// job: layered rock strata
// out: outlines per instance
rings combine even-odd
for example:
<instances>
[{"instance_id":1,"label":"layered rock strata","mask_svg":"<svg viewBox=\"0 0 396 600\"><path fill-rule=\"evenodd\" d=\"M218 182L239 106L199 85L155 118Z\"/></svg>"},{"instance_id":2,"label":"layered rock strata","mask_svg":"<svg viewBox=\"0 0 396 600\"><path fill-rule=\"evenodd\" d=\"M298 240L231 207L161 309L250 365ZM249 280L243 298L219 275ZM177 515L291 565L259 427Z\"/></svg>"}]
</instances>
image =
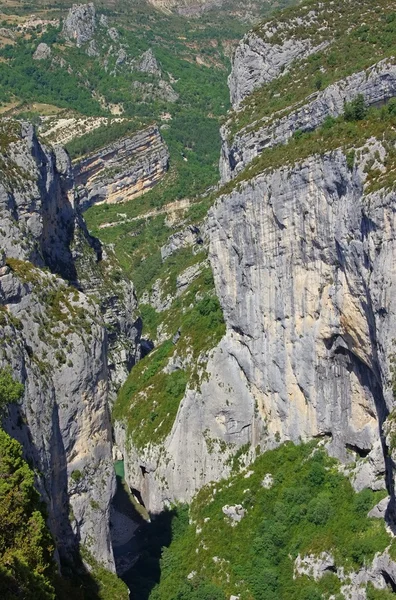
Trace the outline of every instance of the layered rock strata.
<instances>
[{"instance_id":1,"label":"layered rock strata","mask_svg":"<svg viewBox=\"0 0 396 600\"><path fill-rule=\"evenodd\" d=\"M220 163L221 181L225 183L236 176L257 156L265 149L280 144L286 143L295 132L299 131L304 132L314 130L324 122L327 116L337 117L343 114L345 103L351 101L359 95L363 96L367 106L378 105L388 100L396 95L396 67L394 61L386 59L374 65L370 69L356 73L347 78L327 87L324 91L305 99L299 108L287 109L264 119L262 123L258 122L252 124L238 132L230 143L227 127L222 128L222 147Z\"/></svg>"},{"instance_id":2,"label":"layered rock strata","mask_svg":"<svg viewBox=\"0 0 396 600\"><path fill-rule=\"evenodd\" d=\"M94 204L101 202L112 203L123 202L137 197L149 190L164 176L168 169L169 153L157 126L151 126L129 137L118 141L84 158L74 166L74 177L79 192L81 207L85 209Z\"/></svg>"}]
</instances>

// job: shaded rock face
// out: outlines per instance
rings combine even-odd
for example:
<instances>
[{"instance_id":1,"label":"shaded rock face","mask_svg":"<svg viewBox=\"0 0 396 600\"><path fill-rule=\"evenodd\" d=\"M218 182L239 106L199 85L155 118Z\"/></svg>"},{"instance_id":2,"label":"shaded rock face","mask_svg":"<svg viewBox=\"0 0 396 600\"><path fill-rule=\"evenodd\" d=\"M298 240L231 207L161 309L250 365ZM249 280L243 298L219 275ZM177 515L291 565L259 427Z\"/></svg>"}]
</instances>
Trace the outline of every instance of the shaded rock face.
<instances>
[{"instance_id":1,"label":"shaded rock face","mask_svg":"<svg viewBox=\"0 0 396 600\"><path fill-rule=\"evenodd\" d=\"M169 152L157 127L152 126L129 137L116 142L85 158L74 166L74 178L79 190L81 207L85 209L98 202L114 203L129 200L139 196L153 187L164 176L168 169Z\"/></svg>"},{"instance_id":2,"label":"shaded rock face","mask_svg":"<svg viewBox=\"0 0 396 600\"><path fill-rule=\"evenodd\" d=\"M72 173L69 158L65 151L60 146L50 150L39 144L32 125L22 124L22 132L17 131L15 141L11 141L8 147L10 154L8 169L13 169L19 180L19 186L12 182L8 186L6 181L0 188L0 209L2 213L2 226L0 236L0 243L7 256L29 261L40 267L47 266L54 272L69 280L76 280L77 276L71 244L76 228L80 227L80 218L76 209L76 199L74 195ZM20 128L9 123L9 127Z\"/></svg>"},{"instance_id":3,"label":"shaded rock face","mask_svg":"<svg viewBox=\"0 0 396 600\"><path fill-rule=\"evenodd\" d=\"M38 487L47 505L50 526L61 562L74 560L81 544L107 568L115 569L108 526L110 503L115 487L112 457L111 428L108 405L111 394L111 372L107 357L113 351L115 357L118 339L111 340L107 334L105 319L112 306L112 317L121 332L129 341L120 370L126 371L132 352L136 353L138 330L133 320L136 303L132 289L120 291L105 281L105 268L100 266L100 248L87 234L75 200L70 162L66 153L59 148L52 150L39 143L31 126L9 123L3 126L2 134L10 139L5 152L1 148L2 174L0 185L1 226L0 231L0 368L10 364L14 374L26 387L21 404L9 406L4 421L5 429L22 443L25 453L37 472ZM107 290L99 304L88 288L88 281L79 275L83 266L86 277L95 272L98 289ZM72 278L76 286L72 286L63 277Z\"/></svg>"},{"instance_id":4,"label":"shaded rock face","mask_svg":"<svg viewBox=\"0 0 396 600\"><path fill-rule=\"evenodd\" d=\"M87 4L74 4L67 14L64 22L62 31L63 35L68 41L73 42L79 47L86 42L90 41L94 36L97 25L95 7L93 3Z\"/></svg>"},{"instance_id":5,"label":"shaded rock face","mask_svg":"<svg viewBox=\"0 0 396 600\"><path fill-rule=\"evenodd\" d=\"M222 182L226 182L233 178L239 173L257 156L265 149L280 144L286 143L296 131L310 131L315 129L323 123L328 116L337 117L343 114L345 102L349 102L361 94L368 106L380 104L396 95L396 66L386 59L364 71L358 72L347 78L327 87L324 91L316 94L305 100L303 106L293 110L285 116L275 114L268 119L270 124L255 123L253 127L240 130L230 144L226 126L222 130L222 149L220 163L220 170Z\"/></svg>"}]
</instances>

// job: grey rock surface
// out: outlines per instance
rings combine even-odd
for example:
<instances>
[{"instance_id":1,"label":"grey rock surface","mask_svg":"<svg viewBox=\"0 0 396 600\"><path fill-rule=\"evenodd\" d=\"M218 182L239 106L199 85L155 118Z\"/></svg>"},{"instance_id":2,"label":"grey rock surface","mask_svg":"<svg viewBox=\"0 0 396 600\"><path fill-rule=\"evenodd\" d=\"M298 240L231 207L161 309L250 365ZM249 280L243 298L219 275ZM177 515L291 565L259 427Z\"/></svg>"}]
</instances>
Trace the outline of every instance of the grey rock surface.
<instances>
[{"instance_id":1,"label":"grey rock surface","mask_svg":"<svg viewBox=\"0 0 396 600\"><path fill-rule=\"evenodd\" d=\"M127 447L122 423L116 429L117 441L125 456L126 477L132 487L140 490L147 508L154 513L175 500L188 501L201 486L228 474L227 458L247 443L253 451L245 457L247 464L254 456L253 448L270 449L287 440L299 441L323 436L329 453L347 463L357 459L357 466L352 476L356 490L368 486L379 490L392 480L391 466L379 442L378 433L393 405L390 365L394 332L393 323L396 310L395 279L391 275L396 259L394 212L395 193L390 191L365 194L365 160L384 151L380 144L372 142L360 152L354 170L348 168L345 156L340 150L313 157L293 166L286 166L258 176L217 200L209 215L210 260L228 331L216 349L209 353L199 390L187 389L171 432L160 448L150 444L142 449Z\"/></svg>"},{"instance_id":2,"label":"grey rock surface","mask_svg":"<svg viewBox=\"0 0 396 600\"><path fill-rule=\"evenodd\" d=\"M358 169L350 172L343 153L339 151L321 157L315 156L294 167L285 167L260 176L218 201L211 214L211 260L218 294L222 304L228 328L236 333L233 355L248 379L254 401L271 437L278 433L281 439L304 439L327 434L332 436L328 450L344 461L347 447L365 452L373 449L378 435L378 423L382 424L393 403L389 380L389 354L391 346L392 315L396 309L391 292L394 281L390 276L396 248L392 234L386 224L393 213L394 193L364 195L364 173Z\"/></svg>"},{"instance_id":3,"label":"grey rock surface","mask_svg":"<svg viewBox=\"0 0 396 600\"><path fill-rule=\"evenodd\" d=\"M75 163L73 170L75 180L80 196L80 205L83 210L98 202L117 203L132 199L151 189L165 174L168 170L169 152L157 126L151 126L111 144Z\"/></svg>"},{"instance_id":4,"label":"grey rock surface","mask_svg":"<svg viewBox=\"0 0 396 600\"><path fill-rule=\"evenodd\" d=\"M232 506L226 505L222 507L222 511L226 517L228 517L233 527L245 517L246 511L241 504L237 504Z\"/></svg>"},{"instance_id":5,"label":"grey rock surface","mask_svg":"<svg viewBox=\"0 0 396 600\"><path fill-rule=\"evenodd\" d=\"M133 68L140 72L147 73L160 77L161 75L161 70L157 60L151 48L143 53L139 59L133 62Z\"/></svg>"},{"instance_id":6,"label":"grey rock surface","mask_svg":"<svg viewBox=\"0 0 396 600\"><path fill-rule=\"evenodd\" d=\"M46 43L40 42L42 43L39 43L33 55L33 60L44 60L50 58L52 53L51 49Z\"/></svg>"},{"instance_id":7,"label":"grey rock surface","mask_svg":"<svg viewBox=\"0 0 396 600\"><path fill-rule=\"evenodd\" d=\"M337 566L333 556L330 553L324 552L319 555L310 554L303 557L299 555L295 561L294 568L294 580L303 575L305 575L318 582L328 571L335 573L340 580L342 584L340 589L342 596L348 600L366 600L367 596L367 584L369 583L377 590L385 590L389 591L389 587L396 585L396 564L391 558L387 549L382 553L377 553L371 563L367 564L358 571L346 571L343 567Z\"/></svg>"},{"instance_id":8,"label":"grey rock surface","mask_svg":"<svg viewBox=\"0 0 396 600\"><path fill-rule=\"evenodd\" d=\"M79 47L86 42L90 41L94 36L97 27L96 12L93 2L88 4L73 4L64 20L62 32L66 40L73 42Z\"/></svg>"},{"instance_id":9,"label":"grey rock surface","mask_svg":"<svg viewBox=\"0 0 396 600\"><path fill-rule=\"evenodd\" d=\"M170 236L165 245L161 247L161 256L162 260L165 260L177 251L190 246L194 246L198 248L203 244L203 240L204 234L198 226L190 226Z\"/></svg>"},{"instance_id":10,"label":"grey rock surface","mask_svg":"<svg viewBox=\"0 0 396 600\"><path fill-rule=\"evenodd\" d=\"M299 40L295 39L287 40L281 45L268 43L253 32L249 32L238 45L233 58L232 70L228 80L231 104L237 109L241 102L256 89L280 75L283 70L293 61L317 50L316 48L312 48L309 40Z\"/></svg>"}]
</instances>

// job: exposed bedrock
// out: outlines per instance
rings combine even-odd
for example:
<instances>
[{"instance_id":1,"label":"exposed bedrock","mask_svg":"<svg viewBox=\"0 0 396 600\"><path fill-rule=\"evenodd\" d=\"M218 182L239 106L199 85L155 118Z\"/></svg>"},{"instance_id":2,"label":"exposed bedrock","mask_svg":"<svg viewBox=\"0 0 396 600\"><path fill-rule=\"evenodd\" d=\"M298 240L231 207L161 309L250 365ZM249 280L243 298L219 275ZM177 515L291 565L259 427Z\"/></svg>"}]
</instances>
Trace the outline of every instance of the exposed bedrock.
<instances>
[{"instance_id":1,"label":"exposed bedrock","mask_svg":"<svg viewBox=\"0 0 396 600\"><path fill-rule=\"evenodd\" d=\"M105 567L115 569L109 533L109 509L115 486L109 406L112 388L121 372L126 372L137 351L139 327L134 316L136 302L132 287L124 284L117 287L105 265L99 243L89 236L79 212L70 163L66 152L41 145L30 125L10 122L2 122L3 140L8 138L7 152L1 154L2 174L0 182L0 368L10 365L15 376L25 387L22 403L10 405L4 420L5 429L21 442L26 456L34 467L40 492L47 505L50 526L61 561L71 562L83 545ZM112 362L119 354L117 345L121 336L124 355L116 368ZM107 328L118 335L108 336Z\"/></svg>"},{"instance_id":2,"label":"exposed bedrock","mask_svg":"<svg viewBox=\"0 0 396 600\"><path fill-rule=\"evenodd\" d=\"M329 86L323 91L306 98L300 106L288 108L262 120L254 123L238 132L231 141L226 125L222 130L222 148L220 162L221 179L223 183L235 177L257 156L265 149L287 142L296 131L304 132L314 130L323 123L328 116L337 117L343 114L345 102L349 102L361 93L369 106L381 104L396 95L396 67L391 60L385 59L366 70L362 71Z\"/></svg>"},{"instance_id":3,"label":"exposed bedrock","mask_svg":"<svg viewBox=\"0 0 396 600\"><path fill-rule=\"evenodd\" d=\"M394 193L381 191L365 195L363 163L351 171L342 152L336 151L322 156L313 156L296 166L286 167L259 176L217 200L209 215L210 258L215 278L216 289L226 320L227 332L220 344L209 354L206 372L198 389L186 391L170 434L162 444L148 443L144 449L133 447L133 436L127 440L121 423L116 426L116 439L125 456L127 482L141 493L147 509L157 513L167 502L188 501L203 484L226 476L230 470L230 457L244 445L245 465L255 456L254 448L258 446L265 450L287 440L299 441L323 436L330 453L345 462L358 461L353 479L356 490L368 486L378 490L386 486L393 495L392 471L382 434L382 425L393 405L390 364L390 356L394 353L395 273L396 255Z\"/></svg>"},{"instance_id":4,"label":"exposed bedrock","mask_svg":"<svg viewBox=\"0 0 396 600\"><path fill-rule=\"evenodd\" d=\"M217 289L229 330L235 331L232 354L246 375L252 396L270 437L297 441L318 436L332 436L328 447L331 453L346 461L348 449L358 456L365 456L378 446L383 422L393 405L391 384L390 357L394 351L395 283L395 193L381 191L364 196L363 173L360 169L349 170L343 152L337 151L321 157L315 156L294 167L285 167L258 177L218 200L211 213L211 259ZM372 476L367 471L365 485L373 485Z\"/></svg>"},{"instance_id":5,"label":"exposed bedrock","mask_svg":"<svg viewBox=\"0 0 396 600\"><path fill-rule=\"evenodd\" d=\"M76 163L73 170L80 197L81 208L85 209L96 203L102 202L111 203L124 202L137 197L149 190L165 175L168 169L169 153L157 126L151 126L105 147Z\"/></svg>"}]
</instances>

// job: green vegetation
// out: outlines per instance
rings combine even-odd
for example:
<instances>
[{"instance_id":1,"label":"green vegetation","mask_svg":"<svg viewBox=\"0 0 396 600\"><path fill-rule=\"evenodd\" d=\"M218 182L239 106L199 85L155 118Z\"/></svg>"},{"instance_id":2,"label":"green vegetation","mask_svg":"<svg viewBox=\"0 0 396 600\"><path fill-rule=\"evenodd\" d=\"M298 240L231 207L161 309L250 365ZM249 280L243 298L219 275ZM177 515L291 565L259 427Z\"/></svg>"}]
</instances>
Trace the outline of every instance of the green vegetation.
<instances>
[{"instance_id":1,"label":"green vegetation","mask_svg":"<svg viewBox=\"0 0 396 600\"><path fill-rule=\"evenodd\" d=\"M318 9L317 0L311 0L300 6L283 11L277 22L284 22L293 17L300 17L299 23L290 28L280 29L281 35L288 38L294 35L299 39L310 38L315 45L332 40L324 49L302 60L295 61L286 73L258 89L243 102L241 112L231 114L229 125L232 138L240 129L253 130L260 126L264 117L268 117L280 111L275 117L282 116L306 102L307 97L335 82L357 72L365 69L384 58L394 56L396 49L396 15L393 2L389 0L379 0L374 4L369 0L352 0L346 3L342 0L337 0L327 6L322 3ZM309 18L303 18L312 10L318 11L319 20L312 23ZM264 24L256 28L259 34L264 28ZM271 43L276 43L277 39L271 37ZM332 35L333 30L337 30L337 35Z\"/></svg>"},{"instance_id":2,"label":"green vegetation","mask_svg":"<svg viewBox=\"0 0 396 600\"><path fill-rule=\"evenodd\" d=\"M210 269L206 268L188 287L184 294L173 301L169 309L159 314L151 307L143 306L143 316L147 318L146 330L155 339L157 326L160 322L169 339L160 345L134 367L119 394L113 409L113 419L127 421L128 433L136 446L142 447L149 443L157 444L164 439L171 429L181 400L187 386L199 386L203 370L207 360L206 353L217 344L225 333L225 327L221 309L218 300L213 293L213 279ZM164 370L169 361L177 362L180 358L184 366L169 373ZM171 341L177 331L180 336L176 344Z\"/></svg>"},{"instance_id":3,"label":"green vegetation","mask_svg":"<svg viewBox=\"0 0 396 600\"><path fill-rule=\"evenodd\" d=\"M21 445L0 428L0 586L4 600L15 600L19 598L50 600L55 598L52 582L55 574L55 566L52 561L53 543L45 524L45 518L39 496L34 486L34 473L23 458ZM0 369L0 408L11 402L15 402L21 397L24 387L13 379L11 368Z\"/></svg>"},{"instance_id":4,"label":"green vegetation","mask_svg":"<svg viewBox=\"0 0 396 600\"><path fill-rule=\"evenodd\" d=\"M109 119L106 124L88 133L76 138L64 145L69 153L71 158L75 159L105 146L125 136L132 134L142 126L139 121L128 119L120 122Z\"/></svg>"},{"instance_id":5,"label":"green vegetation","mask_svg":"<svg viewBox=\"0 0 396 600\"><path fill-rule=\"evenodd\" d=\"M355 121L362 120L366 117L368 112L368 108L365 102L364 96L360 93L355 99L350 102L345 104L344 109L344 116L345 120L350 121Z\"/></svg>"},{"instance_id":6,"label":"green vegetation","mask_svg":"<svg viewBox=\"0 0 396 600\"><path fill-rule=\"evenodd\" d=\"M77 600L129 600L129 593L127 587L115 574L109 571L99 564L86 547L81 547L81 557L85 564L89 565L89 573L83 568L73 568L73 577L57 577L55 581L56 597L57 600L70 600L70 598Z\"/></svg>"},{"instance_id":7,"label":"green vegetation","mask_svg":"<svg viewBox=\"0 0 396 600\"><path fill-rule=\"evenodd\" d=\"M174 349L172 342L168 341L161 345L147 357L139 362L133 369L127 381L122 388L113 411L113 418L118 419L127 418L128 429L136 446L143 446L149 442L156 443L164 438L172 426L180 401L184 394L187 382L187 373L183 370L177 370L168 374L163 371Z\"/></svg>"},{"instance_id":8,"label":"green vegetation","mask_svg":"<svg viewBox=\"0 0 396 600\"><path fill-rule=\"evenodd\" d=\"M55 599L54 589L52 583L55 573L55 567L52 561L53 543L46 526L38 493L34 486L34 474L22 457L22 448L18 442L0 429L0 586L4 600L13 600L19 598L39 598L45 600Z\"/></svg>"},{"instance_id":9,"label":"green vegetation","mask_svg":"<svg viewBox=\"0 0 396 600\"><path fill-rule=\"evenodd\" d=\"M18 401L22 395L24 390L24 386L20 383L15 381L13 377L12 372L10 366L9 368L0 369L0 410L6 406L6 404Z\"/></svg>"},{"instance_id":10,"label":"green vegetation","mask_svg":"<svg viewBox=\"0 0 396 600\"><path fill-rule=\"evenodd\" d=\"M317 582L306 576L293 577L294 560L299 556L329 552L334 556L336 568L343 566L346 571L357 570L372 560L376 552L382 552L391 542L382 520L368 518L367 513L385 493L366 489L356 494L347 478L340 474L336 460L329 458L316 442L296 446L290 443L260 455L248 470L253 472L247 480L238 471L229 479L207 486L198 493L189 510L184 507L174 509L176 525L169 548L163 549L160 567L161 579L150 595L150 600L229 598L231 594L240 595L241 600L297 600L339 598L340 582L333 573L328 572ZM224 515L222 506L240 504L247 511L242 520L233 527L229 518ZM275 481L270 489L263 488L262 481L269 472ZM370 590L371 598L381 597L374 590ZM190 572L194 577L187 581Z\"/></svg>"}]
</instances>

